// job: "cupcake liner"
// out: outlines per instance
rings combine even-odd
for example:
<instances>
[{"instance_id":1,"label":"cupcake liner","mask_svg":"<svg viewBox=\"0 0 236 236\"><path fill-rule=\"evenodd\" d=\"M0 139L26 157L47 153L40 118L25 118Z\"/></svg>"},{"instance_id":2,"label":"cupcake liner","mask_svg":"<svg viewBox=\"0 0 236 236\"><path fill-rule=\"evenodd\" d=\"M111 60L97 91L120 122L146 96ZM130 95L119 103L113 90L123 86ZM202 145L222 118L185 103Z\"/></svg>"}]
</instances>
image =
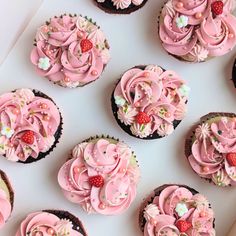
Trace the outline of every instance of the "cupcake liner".
<instances>
[{"instance_id":1,"label":"cupcake liner","mask_svg":"<svg viewBox=\"0 0 236 236\"><path fill-rule=\"evenodd\" d=\"M147 2L149 0L144 0L143 3L137 6L133 4L131 4L128 8L122 9L116 9L116 8L111 1L106 1L102 3L97 2L97 0L94 0L94 4L99 8L105 12L109 14L129 14L138 10L144 6Z\"/></svg>"},{"instance_id":2,"label":"cupcake liner","mask_svg":"<svg viewBox=\"0 0 236 236\"><path fill-rule=\"evenodd\" d=\"M71 212L60 210L44 210L41 212L45 212L56 215L58 218L63 219L68 219L72 222L73 226L72 228L76 231L80 233L84 236L88 236L87 235L86 231L82 223L79 219L80 218L78 218L70 213Z\"/></svg>"},{"instance_id":3,"label":"cupcake liner","mask_svg":"<svg viewBox=\"0 0 236 236\"><path fill-rule=\"evenodd\" d=\"M234 85L236 89L236 59L235 59L232 72L232 80L234 84Z\"/></svg>"},{"instance_id":4,"label":"cupcake liner","mask_svg":"<svg viewBox=\"0 0 236 236\"><path fill-rule=\"evenodd\" d=\"M48 151L43 153L41 151L39 154L37 158L36 159L30 156L26 161L17 161L17 163L28 164L39 161L40 160L44 158L51 153L56 146L59 142L59 140L62 134L63 128L63 119L59 109L55 102L54 103L53 99L48 96L40 91L33 89L32 88L32 92L33 92L35 96L41 97L49 100L53 102L57 108L59 112L60 116L60 123L58 128L54 135L55 139L55 141L54 143ZM15 90L11 92L15 92L17 90Z\"/></svg>"},{"instance_id":5,"label":"cupcake liner","mask_svg":"<svg viewBox=\"0 0 236 236\"><path fill-rule=\"evenodd\" d=\"M118 79L118 81L116 83L111 96L111 105L113 113L114 116L119 126L128 134L133 137L143 140L152 140L166 137L161 136L155 132L155 133L143 138L133 135L130 129L131 126L130 125L126 125L120 121L120 120L117 113L119 109L115 102L114 95L114 94L116 87L120 81L120 79ZM180 124L182 120L175 120L174 119L173 124L175 130L179 124ZM139 66L135 66L132 68L130 69L134 69L135 68L144 70L146 66L147 65L137 65ZM158 66L164 70L162 71L166 71L165 69L160 66Z\"/></svg>"},{"instance_id":6,"label":"cupcake liner","mask_svg":"<svg viewBox=\"0 0 236 236\"><path fill-rule=\"evenodd\" d=\"M0 178L3 180L7 187L10 195L10 202L13 210L14 204L14 192L11 184L6 174L1 170L0 171Z\"/></svg>"}]
</instances>

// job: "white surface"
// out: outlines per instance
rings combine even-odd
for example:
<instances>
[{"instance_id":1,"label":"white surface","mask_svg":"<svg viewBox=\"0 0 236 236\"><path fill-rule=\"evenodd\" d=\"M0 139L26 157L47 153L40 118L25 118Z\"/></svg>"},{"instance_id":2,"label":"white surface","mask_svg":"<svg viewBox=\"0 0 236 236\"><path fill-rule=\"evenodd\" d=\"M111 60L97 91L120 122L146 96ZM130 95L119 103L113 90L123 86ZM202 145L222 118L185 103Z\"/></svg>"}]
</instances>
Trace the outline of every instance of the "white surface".
<instances>
[{"instance_id":1,"label":"white surface","mask_svg":"<svg viewBox=\"0 0 236 236\"><path fill-rule=\"evenodd\" d=\"M1 34L0 41L0 65L4 60L13 46L19 36L27 25L31 18L32 18L42 2L42 0L33 0L35 1L29 0L8 0L10 1L4 0L0 0L0 2L2 6L0 9L0 30Z\"/></svg>"},{"instance_id":2,"label":"white surface","mask_svg":"<svg viewBox=\"0 0 236 236\"><path fill-rule=\"evenodd\" d=\"M161 47L157 35L157 16L160 11L163 1L150 0L143 9L129 16L119 16L107 15L95 7L91 0L46 0L10 54L8 58L0 68L0 76L1 80L0 93L20 87L30 87L39 89L46 93L53 98L61 109L64 119L64 131L60 143L50 157L30 165L24 165L12 163L0 158L0 168L7 172L15 188L15 205L13 213L7 225L0 232L0 236L13 236L21 220L30 212L50 208L59 208L68 210L80 217L84 223L90 236L142 236L137 224L137 211L142 200L153 188L166 183L180 183L189 185L208 197L211 202L216 214L217 236L225 236L231 225L236 218L235 204L236 196L236 188L219 188L200 179L190 168L184 154L184 138L190 127L203 115L211 111L221 111L236 112L236 92L230 80L233 61L235 51L222 58L217 58L205 63L193 65L180 62L165 53ZM57 182L57 173L60 167L67 157L67 153L75 144L92 135L103 133L113 135L128 143L136 152L142 172L142 178L138 190L137 198L131 208L124 215L109 217L98 215L87 215L77 206L67 201L62 195ZM181 76L187 80L192 89L188 116L171 136L155 141L142 141L129 136L120 129L112 115L110 104L110 97L115 81L119 78L120 74L130 67L147 63L154 63L159 64L168 69L176 70ZM29 59L36 28L51 16L60 14L65 12L72 13L76 12L92 17L104 30L111 45L112 59L101 79L85 87L71 90L58 87L47 80L36 75Z\"/></svg>"}]
</instances>

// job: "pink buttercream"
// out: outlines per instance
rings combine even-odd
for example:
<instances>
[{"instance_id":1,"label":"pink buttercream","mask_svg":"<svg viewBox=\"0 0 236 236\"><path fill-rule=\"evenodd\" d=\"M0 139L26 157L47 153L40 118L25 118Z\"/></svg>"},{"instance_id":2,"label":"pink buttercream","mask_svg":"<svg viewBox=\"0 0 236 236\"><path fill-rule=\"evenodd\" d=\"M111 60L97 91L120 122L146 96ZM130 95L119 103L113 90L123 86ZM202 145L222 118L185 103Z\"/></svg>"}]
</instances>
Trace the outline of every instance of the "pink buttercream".
<instances>
[{"instance_id":1,"label":"pink buttercream","mask_svg":"<svg viewBox=\"0 0 236 236\"><path fill-rule=\"evenodd\" d=\"M11 204L8 198L7 197L6 193L1 189L0 190L0 228L2 228L5 224L5 223L9 217L11 213L12 208L11 205Z\"/></svg>"},{"instance_id":2,"label":"pink buttercream","mask_svg":"<svg viewBox=\"0 0 236 236\"><path fill-rule=\"evenodd\" d=\"M54 136L60 124L60 114L58 109L52 101L35 95L30 89L21 89L10 93L6 93L0 96L0 154L6 156L7 159L13 161L26 161L30 157L37 159L40 152L45 152L49 150L53 144L55 140ZM32 131L34 135L34 140L33 144L28 144L22 141L21 138L26 131Z\"/></svg>"},{"instance_id":3,"label":"pink buttercream","mask_svg":"<svg viewBox=\"0 0 236 236\"><path fill-rule=\"evenodd\" d=\"M84 85L99 78L105 66L108 62L110 57L109 52L109 47L103 33L99 27L85 18L81 17L65 15L61 17L54 17L50 19L49 23L44 25L39 28L36 37L36 44L31 53L31 61L36 67L37 72L41 75L58 84L65 87L75 87ZM92 45L92 48L87 48L90 50L82 51L81 46L81 42L86 39L90 41ZM45 67L38 66L41 59L48 60Z\"/></svg>"},{"instance_id":4,"label":"pink buttercream","mask_svg":"<svg viewBox=\"0 0 236 236\"><path fill-rule=\"evenodd\" d=\"M194 194L184 187L172 185L167 187L161 191L160 195L155 197L152 202L158 209L146 207L144 213L146 221L144 229L144 236L159 236L164 234L161 232L165 232L165 235L177 236L182 235L177 226L177 223L180 219L191 223L191 227L187 230L186 235L190 236L203 235L207 236L211 236L215 235L215 231L213 227L214 215L212 209L210 209L209 205L203 196L199 194ZM182 216L179 216L179 205L184 206L184 211Z\"/></svg>"},{"instance_id":5,"label":"pink buttercream","mask_svg":"<svg viewBox=\"0 0 236 236\"><path fill-rule=\"evenodd\" d=\"M170 54L178 56L185 60L193 62L199 62L204 61L209 57L221 56L232 50L236 44L236 18L231 13L234 7L232 0L223 0L224 5L222 14L215 16L212 11L211 5L215 0L201 0L197 1L193 0L169 0L162 10L161 18L159 26L159 33L163 46ZM181 17L187 17L187 23L179 25L175 21ZM197 52L200 55L196 55Z\"/></svg>"},{"instance_id":6,"label":"pink buttercream","mask_svg":"<svg viewBox=\"0 0 236 236\"><path fill-rule=\"evenodd\" d=\"M44 212L38 212L30 214L26 217L26 218L21 224L16 234L16 236L37 235L43 236L56 235L61 235L80 236L84 236L79 232L77 231L72 228L73 226L72 222L66 219L61 219L55 215L50 213Z\"/></svg>"},{"instance_id":7,"label":"pink buttercream","mask_svg":"<svg viewBox=\"0 0 236 236\"><path fill-rule=\"evenodd\" d=\"M228 153L236 153L236 122L234 118L223 117L216 121L209 121L208 124L201 124L196 130L195 140L192 145L192 154L188 158L189 162L196 173L200 176L204 178L210 179L216 184L220 186L236 185L236 166L231 165L228 161L226 157Z\"/></svg>"},{"instance_id":8,"label":"pink buttercream","mask_svg":"<svg viewBox=\"0 0 236 236\"><path fill-rule=\"evenodd\" d=\"M161 136L165 136L170 134L174 131L174 126L173 122L176 120L181 120L184 118L186 111L186 104L188 97L188 92L189 88L186 86L184 81L173 71L164 71L159 67L150 65L143 69L134 68L129 70L123 75L114 92L114 97L116 105L119 107L118 114L118 118L126 125L130 125L130 129L133 135L143 138L156 133ZM138 124L135 117L140 112L145 112L151 120L148 124Z\"/></svg>"},{"instance_id":9,"label":"pink buttercream","mask_svg":"<svg viewBox=\"0 0 236 236\"><path fill-rule=\"evenodd\" d=\"M130 205L133 201L136 195L136 189L139 178L139 169L130 148L126 145L120 142L112 143L107 139L100 139L95 141L85 142L76 146L72 153L72 159L68 161L63 165L58 174L58 181L67 199L80 205L83 209L89 213L98 213L108 215L115 215L124 212ZM104 185L99 188L94 186L91 186L89 182L89 178L98 175L102 176L104 180Z\"/></svg>"}]
</instances>

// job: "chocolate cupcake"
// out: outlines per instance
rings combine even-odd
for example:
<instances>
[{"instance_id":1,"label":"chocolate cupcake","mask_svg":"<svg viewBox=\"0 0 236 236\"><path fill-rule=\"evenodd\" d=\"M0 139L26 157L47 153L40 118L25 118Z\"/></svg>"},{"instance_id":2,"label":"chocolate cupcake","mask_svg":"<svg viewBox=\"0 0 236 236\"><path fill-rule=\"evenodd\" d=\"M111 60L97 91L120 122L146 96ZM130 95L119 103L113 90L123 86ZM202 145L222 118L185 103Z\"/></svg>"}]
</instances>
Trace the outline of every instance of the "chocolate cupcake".
<instances>
[{"instance_id":1,"label":"chocolate cupcake","mask_svg":"<svg viewBox=\"0 0 236 236\"><path fill-rule=\"evenodd\" d=\"M225 186L236 186L236 115L232 113L209 113L209 114L201 118L199 123L195 126L191 130L189 135L186 140L185 149L185 153L192 168L200 177L212 182L218 186L224 187Z\"/></svg>"},{"instance_id":2,"label":"chocolate cupcake","mask_svg":"<svg viewBox=\"0 0 236 236\"><path fill-rule=\"evenodd\" d=\"M232 13L234 7L233 5L233 1L225 0L221 1L217 0L202 0L198 1L180 0L168 0L162 9L159 21L159 35L164 49L171 55L180 60L197 63L206 61L212 58L224 55L231 51L236 46L236 18Z\"/></svg>"},{"instance_id":3,"label":"chocolate cupcake","mask_svg":"<svg viewBox=\"0 0 236 236\"><path fill-rule=\"evenodd\" d=\"M38 74L47 78L54 83L68 88L80 87L97 80L101 75L110 58L109 46L106 38L100 27L89 18L75 15L63 15L61 16L52 18L38 29L35 40L34 48L31 53L31 61L35 67Z\"/></svg>"},{"instance_id":4,"label":"chocolate cupcake","mask_svg":"<svg viewBox=\"0 0 236 236\"><path fill-rule=\"evenodd\" d=\"M188 96L190 89L176 72L164 69L155 65L149 65L147 66L137 66L125 72L117 84L112 94L111 100L113 113L117 122L121 128L131 136L142 139L159 139L172 133L186 115L186 111Z\"/></svg>"},{"instance_id":5,"label":"chocolate cupcake","mask_svg":"<svg viewBox=\"0 0 236 236\"><path fill-rule=\"evenodd\" d=\"M81 221L76 217L70 213L66 211L60 210L45 210L29 214L21 223L15 236L37 235L44 236L48 235L69 236L87 236L86 232Z\"/></svg>"},{"instance_id":6,"label":"chocolate cupcake","mask_svg":"<svg viewBox=\"0 0 236 236\"><path fill-rule=\"evenodd\" d=\"M62 132L62 118L58 108L53 101L53 100L43 93L36 90L26 89L19 89L12 92L6 93L0 96L0 117L1 121L0 126L0 155L3 155L6 159L14 162L31 163L39 160L47 156L55 147L58 142Z\"/></svg>"},{"instance_id":7,"label":"chocolate cupcake","mask_svg":"<svg viewBox=\"0 0 236 236\"><path fill-rule=\"evenodd\" d=\"M136 190L140 175L140 171L134 154L130 148L124 143L112 137L106 136L96 136L84 141L76 146L72 151L70 158L61 168L58 174L58 182L66 198L70 201L80 206L88 213L95 213L105 215L115 215L120 214L127 210L136 197Z\"/></svg>"},{"instance_id":8,"label":"chocolate cupcake","mask_svg":"<svg viewBox=\"0 0 236 236\"><path fill-rule=\"evenodd\" d=\"M136 11L144 6L148 0L93 0L98 7L107 13L116 14L129 14L135 11Z\"/></svg>"},{"instance_id":9,"label":"chocolate cupcake","mask_svg":"<svg viewBox=\"0 0 236 236\"><path fill-rule=\"evenodd\" d=\"M232 72L232 79L235 87L236 89L236 59L235 59Z\"/></svg>"},{"instance_id":10,"label":"chocolate cupcake","mask_svg":"<svg viewBox=\"0 0 236 236\"><path fill-rule=\"evenodd\" d=\"M214 222L214 214L206 198L195 190L185 185L163 185L154 190L141 206L139 217L139 224L144 236L170 236L189 236L202 235L211 236L215 235Z\"/></svg>"},{"instance_id":11,"label":"chocolate cupcake","mask_svg":"<svg viewBox=\"0 0 236 236\"><path fill-rule=\"evenodd\" d=\"M0 229L4 226L6 222L9 218L13 209L14 201L14 193L12 187L8 178L5 173L1 170L0 171Z\"/></svg>"}]
</instances>

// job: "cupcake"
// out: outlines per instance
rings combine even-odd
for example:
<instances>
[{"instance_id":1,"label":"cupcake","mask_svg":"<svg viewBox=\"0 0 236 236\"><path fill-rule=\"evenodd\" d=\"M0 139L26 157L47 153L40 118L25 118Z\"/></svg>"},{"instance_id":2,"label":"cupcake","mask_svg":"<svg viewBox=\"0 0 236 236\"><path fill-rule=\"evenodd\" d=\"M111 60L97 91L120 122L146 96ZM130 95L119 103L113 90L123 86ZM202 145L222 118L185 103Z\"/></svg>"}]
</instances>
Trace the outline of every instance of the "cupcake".
<instances>
[{"instance_id":1,"label":"cupcake","mask_svg":"<svg viewBox=\"0 0 236 236\"><path fill-rule=\"evenodd\" d=\"M0 171L0 229L4 226L6 222L9 218L13 208L14 200L14 193L10 183L5 173L1 170Z\"/></svg>"},{"instance_id":2,"label":"cupcake","mask_svg":"<svg viewBox=\"0 0 236 236\"><path fill-rule=\"evenodd\" d=\"M235 59L232 72L232 79L235 87L236 89L236 59Z\"/></svg>"},{"instance_id":3,"label":"cupcake","mask_svg":"<svg viewBox=\"0 0 236 236\"><path fill-rule=\"evenodd\" d=\"M216 234L214 227L214 214L206 198L195 190L185 185L163 185L152 192L142 205L139 214L139 224L144 236L194 236L198 235L215 236Z\"/></svg>"},{"instance_id":4,"label":"cupcake","mask_svg":"<svg viewBox=\"0 0 236 236\"><path fill-rule=\"evenodd\" d=\"M26 236L30 235L35 236L44 236L48 235L63 236L88 236L80 220L69 212L60 210L45 210L29 214L21 223L15 236Z\"/></svg>"},{"instance_id":5,"label":"cupcake","mask_svg":"<svg viewBox=\"0 0 236 236\"><path fill-rule=\"evenodd\" d=\"M111 100L113 113L120 127L126 132L132 136L142 139L157 139L171 134L185 116L186 114L186 108L190 89L176 72L164 69L158 66L152 65L146 66L137 66L125 72L122 76L112 94Z\"/></svg>"},{"instance_id":6,"label":"cupcake","mask_svg":"<svg viewBox=\"0 0 236 236\"><path fill-rule=\"evenodd\" d=\"M120 214L129 208L136 196L136 191L137 185L140 175L140 171L134 154L130 148L126 144L108 136L106 137L100 137L96 136L84 141L73 148L70 159L60 168L58 175L58 182L66 198L70 201L80 206L88 213L96 213L104 215L115 215Z\"/></svg>"},{"instance_id":7,"label":"cupcake","mask_svg":"<svg viewBox=\"0 0 236 236\"><path fill-rule=\"evenodd\" d=\"M186 140L185 149L185 153L192 168L199 176L219 186L229 186L233 185L236 186L236 115L231 113L211 113L201 118L199 123L192 129L189 135Z\"/></svg>"},{"instance_id":8,"label":"cupcake","mask_svg":"<svg viewBox=\"0 0 236 236\"><path fill-rule=\"evenodd\" d=\"M236 44L236 18L232 13L234 7L233 4L233 0L226 0L222 1L214 0L201 0L197 1L181 0L168 0L162 9L159 21L159 35L164 49L171 55L180 60L197 63L198 62L203 62L215 57L221 56L231 51Z\"/></svg>"},{"instance_id":9,"label":"cupcake","mask_svg":"<svg viewBox=\"0 0 236 236\"><path fill-rule=\"evenodd\" d=\"M129 14L141 8L145 5L148 0L94 0L95 4L101 9L107 13L116 14Z\"/></svg>"},{"instance_id":10,"label":"cupcake","mask_svg":"<svg viewBox=\"0 0 236 236\"><path fill-rule=\"evenodd\" d=\"M6 93L0 96L0 155L4 156L6 159L14 162L29 163L37 161L47 156L55 147L61 135L62 129L62 119L59 110L51 98L39 91L27 89L19 89L12 92Z\"/></svg>"},{"instance_id":11,"label":"cupcake","mask_svg":"<svg viewBox=\"0 0 236 236\"><path fill-rule=\"evenodd\" d=\"M96 80L100 77L110 58L109 46L104 34L98 25L87 17L67 15L64 15L52 18L38 29L35 39L35 43L31 55L31 61L35 67L38 74L61 86L71 88L83 86Z\"/></svg>"}]
</instances>

